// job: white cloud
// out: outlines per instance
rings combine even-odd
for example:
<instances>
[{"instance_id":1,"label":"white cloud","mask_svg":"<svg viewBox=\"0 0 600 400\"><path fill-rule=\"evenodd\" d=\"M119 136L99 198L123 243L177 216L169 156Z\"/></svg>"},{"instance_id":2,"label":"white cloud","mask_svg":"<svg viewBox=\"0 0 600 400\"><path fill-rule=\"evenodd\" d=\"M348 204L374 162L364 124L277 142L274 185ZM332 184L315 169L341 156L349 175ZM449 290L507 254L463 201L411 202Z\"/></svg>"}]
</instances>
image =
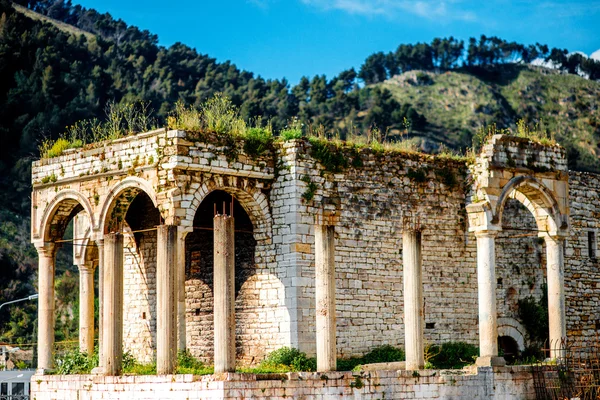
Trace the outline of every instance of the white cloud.
<instances>
[{"instance_id":1,"label":"white cloud","mask_svg":"<svg viewBox=\"0 0 600 400\"><path fill-rule=\"evenodd\" d=\"M596 61L600 61L600 49L594 52L590 55L590 58L596 60Z\"/></svg>"},{"instance_id":2,"label":"white cloud","mask_svg":"<svg viewBox=\"0 0 600 400\"><path fill-rule=\"evenodd\" d=\"M416 1L398 0L300 0L306 5L318 8L324 10L341 10L351 14L367 15L371 16L376 15L383 15L391 17L403 12L408 13L429 19L436 19L443 18L447 20L460 20L471 21L476 19L475 14L471 12L462 10L455 6L459 3L452 1L444 1L420 0Z\"/></svg>"}]
</instances>

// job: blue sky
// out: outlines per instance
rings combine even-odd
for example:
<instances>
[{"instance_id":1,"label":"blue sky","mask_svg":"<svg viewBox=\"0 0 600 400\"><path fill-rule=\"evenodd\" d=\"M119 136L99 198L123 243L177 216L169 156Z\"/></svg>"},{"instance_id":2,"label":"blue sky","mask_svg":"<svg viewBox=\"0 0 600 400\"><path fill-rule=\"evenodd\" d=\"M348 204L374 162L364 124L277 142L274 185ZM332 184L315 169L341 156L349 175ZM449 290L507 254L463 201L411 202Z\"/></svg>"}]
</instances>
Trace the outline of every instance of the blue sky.
<instances>
[{"instance_id":1,"label":"blue sky","mask_svg":"<svg viewBox=\"0 0 600 400\"><path fill-rule=\"evenodd\" d=\"M470 36L495 35L507 40L528 44L537 42L588 54L600 49L600 0L582 1L519 1L515 2L500 0L475 1L385 0L181 0L168 2L155 0L73 0L83 6L105 12L158 35L160 44L167 46L179 41L221 61L230 60L238 66L267 78L285 78L296 84L302 75L326 74L329 78L350 67L358 69L367 56L377 51L392 51L401 43L429 42L435 37L453 36L467 41Z\"/></svg>"}]
</instances>

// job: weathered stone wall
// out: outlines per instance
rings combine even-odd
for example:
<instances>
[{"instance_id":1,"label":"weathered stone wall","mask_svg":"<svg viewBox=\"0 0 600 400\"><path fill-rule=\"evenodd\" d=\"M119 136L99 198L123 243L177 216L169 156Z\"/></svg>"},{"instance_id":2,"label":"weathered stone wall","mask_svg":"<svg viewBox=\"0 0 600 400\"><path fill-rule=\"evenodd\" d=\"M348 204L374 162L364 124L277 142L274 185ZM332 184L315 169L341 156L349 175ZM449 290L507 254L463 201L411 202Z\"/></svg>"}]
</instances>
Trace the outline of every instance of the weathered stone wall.
<instances>
[{"instance_id":1,"label":"weathered stone wall","mask_svg":"<svg viewBox=\"0 0 600 400\"><path fill-rule=\"evenodd\" d=\"M418 375L411 371L377 371L369 373L291 373L283 375L273 375L270 379L249 374L226 374L222 376L195 377L191 375L110 377L84 375L78 376L33 376L31 385L33 399L40 400L85 399L94 400L105 399L109 392L111 400L128 400L135 393L135 399L146 400L161 398L193 400L210 399L312 399L336 398L341 400L412 399L475 399L522 400L535 399L533 381L529 367L508 367L504 368L480 368L475 374L462 371L419 371Z\"/></svg>"},{"instance_id":2,"label":"weathered stone wall","mask_svg":"<svg viewBox=\"0 0 600 400\"><path fill-rule=\"evenodd\" d=\"M317 159L306 140L278 144L274 152L251 156L244 153L243 145L212 137L195 138L180 131L159 131L119 140L99 148L68 152L59 158L35 163L33 170L32 240L51 240L75 209L90 213L92 222L91 239L99 239L111 218L117 228L120 216L108 211L128 207L144 191L161 214L149 224L134 218L130 229L151 228L161 223L178 224L195 234L195 219L206 196L218 189L234 195L251 220L254 251L238 269L236 293L236 337L239 360L245 363L257 363L270 351L289 345L314 355L314 223L329 223L335 225L338 356L360 355L383 343L403 347L402 232L405 224L422 229L425 304L426 340L431 343L458 340L478 344L476 254L475 237L467 231L466 204L472 181L464 165L456 161L413 154L344 149L347 166L328 170ZM570 172L570 235L565 246L566 297L569 336L594 338L600 324L594 316L600 314L600 276L597 258L590 257L588 240L597 238L600 213L600 176ZM527 336L518 323L515 303L528 295L540 299L546 274L544 244L534 235L537 224L528 209L509 199L502 215L503 232L497 237L497 301L499 321ZM154 358L156 232L145 232L128 239L125 256L125 346L146 362ZM208 237L198 238L186 248L186 299L187 343L193 354L210 363L212 356L212 240ZM543 151L536 157L519 151L519 146L496 143L501 155L490 155L489 164L495 168L514 162L514 173L534 167L550 177L548 169L565 169L561 160L556 166Z\"/></svg>"},{"instance_id":3,"label":"weathered stone wall","mask_svg":"<svg viewBox=\"0 0 600 400\"><path fill-rule=\"evenodd\" d=\"M546 281L546 266L545 245L543 239L538 238L536 222L529 210L516 200L510 199L504 209L502 219L502 230L496 238L496 250L497 302L499 335L505 334L509 326L518 330L521 336L526 336L526 332L519 322L518 301L530 296L539 301L542 296ZM512 338L518 340L517 336Z\"/></svg>"},{"instance_id":4,"label":"weathered stone wall","mask_svg":"<svg viewBox=\"0 0 600 400\"><path fill-rule=\"evenodd\" d=\"M336 227L336 289L338 354L342 356L360 355L383 343L403 347L402 232L404 222L420 225L423 230L423 264L424 268L426 339L430 342L461 340L475 343L477 336L475 253L474 243L466 244L466 216L464 210L465 169L455 162L435 160L431 157L391 153L382 154L367 150L355 155L360 161L351 161L356 165L331 173L312 158L305 142L300 142L297 148L288 147L287 157L294 163L288 171L281 171L278 181L283 186L282 231L286 231L285 222L290 225L290 234L282 238L282 259L289 258L296 264L295 278L291 281L296 294L297 313L304 319L298 318L299 346L306 351L314 354L314 224L328 218ZM315 189L313 199L302 198L310 191L311 181ZM273 191L274 217L277 224L276 207L280 204ZM331 217L323 216L335 211Z\"/></svg>"},{"instance_id":5,"label":"weathered stone wall","mask_svg":"<svg viewBox=\"0 0 600 400\"><path fill-rule=\"evenodd\" d=\"M595 341L600 330L600 267L597 238L600 231L600 175L577 172L569 172L570 194L570 209L571 213L570 222L570 234L566 241L565 262L565 291L567 307L567 336L584 338ZM590 256L590 245L596 253L596 258ZM589 243L590 233L594 234L594 240Z\"/></svg>"}]
</instances>

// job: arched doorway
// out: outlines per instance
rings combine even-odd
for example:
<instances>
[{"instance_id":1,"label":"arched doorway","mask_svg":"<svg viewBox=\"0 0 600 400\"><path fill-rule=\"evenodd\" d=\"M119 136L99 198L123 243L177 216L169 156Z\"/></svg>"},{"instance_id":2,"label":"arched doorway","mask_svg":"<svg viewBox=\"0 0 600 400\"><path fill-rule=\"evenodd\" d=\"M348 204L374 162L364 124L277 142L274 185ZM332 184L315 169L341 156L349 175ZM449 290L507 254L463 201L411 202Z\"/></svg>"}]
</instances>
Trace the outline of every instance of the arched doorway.
<instances>
[{"instance_id":1,"label":"arched doorway","mask_svg":"<svg viewBox=\"0 0 600 400\"><path fill-rule=\"evenodd\" d=\"M42 240L35 243L39 258L38 281L38 368L47 369L53 367L53 356L55 352L56 328L59 328L59 341L70 339L71 331L76 331L77 321L73 319L78 291L92 297L80 301L82 317L79 324L80 349L85 352L92 353L94 345L94 318L93 307L85 312L85 305L93 304L94 286L93 265L89 265L85 275L80 265L80 281L85 290L80 290L76 277L73 243L82 246L86 244L73 236L73 221L77 216L89 226L93 225L93 216L90 205L85 198L76 192L69 190L57 194L44 213L39 231L42 235ZM57 265L62 272L57 283L56 278ZM57 287L61 298L56 302Z\"/></svg>"},{"instance_id":2,"label":"arched doorway","mask_svg":"<svg viewBox=\"0 0 600 400\"><path fill-rule=\"evenodd\" d=\"M254 236L254 225L241 203L227 191L215 190L208 194L197 209L193 224L193 230L185 238L186 274L186 315L187 347L192 354L210 363L213 358L213 276L214 246L213 223L215 210L229 214L233 204L233 211L235 235L235 264L236 328L236 358L251 362L253 350L251 335L250 319L256 320L260 299L256 286L247 289L246 283L252 281L256 273L255 256L257 242Z\"/></svg>"},{"instance_id":3,"label":"arched doorway","mask_svg":"<svg viewBox=\"0 0 600 400\"><path fill-rule=\"evenodd\" d=\"M104 228L105 233L117 232L123 235L123 331L123 350L132 354L139 362L148 363L154 360L156 348L156 258L157 234L156 227L162 223L161 214L148 193L136 187L129 187L122 190L115 195L105 221Z\"/></svg>"}]
</instances>

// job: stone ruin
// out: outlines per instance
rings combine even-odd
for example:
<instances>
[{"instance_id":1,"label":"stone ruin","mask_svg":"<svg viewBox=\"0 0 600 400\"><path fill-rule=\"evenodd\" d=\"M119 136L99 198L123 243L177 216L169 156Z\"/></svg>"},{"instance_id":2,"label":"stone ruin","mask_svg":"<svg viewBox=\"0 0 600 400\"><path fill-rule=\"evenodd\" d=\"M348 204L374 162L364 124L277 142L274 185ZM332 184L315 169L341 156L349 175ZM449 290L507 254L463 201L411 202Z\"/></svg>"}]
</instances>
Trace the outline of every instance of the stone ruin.
<instances>
[{"instance_id":1,"label":"stone ruin","mask_svg":"<svg viewBox=\"0 0 600 400\"><path fill-rule=\"evenodd\" d=\"M335 358L361 355L384 344L406 348L408 369L423 368L423 342L465 341L480 346L479 366L502 365L498 342L524 350L529 336L518 317L518 300L532 296L539 299L547 289L551 342L567 337L592 340L600 328L600 271L596 252L600 210L600 175L568 170L564 149L512 136L495 135L486 143L474 164L422 154L357 149L345 144L328 150L343 153L343 162L333 166L323 161L306 139L277 143L263 154L247 154L243 141L224 141L219 136L163 129L111 141L90 149L67 150L62 156L33 163L32 240L39 252L39 369L52 368L54 332L54 260L68 224L74 220L74 262L80 270L80 349L89 353L94 347L94 279L97 270L101 309L100 332L100 374L119 375L123 351L129 351L141 362L156 360L159 373L173 373L176 350L186 349L221 372L260 362L267 353L286 345L317 356L319 371L335 370Z\"/></svg>"}]
</instances>

